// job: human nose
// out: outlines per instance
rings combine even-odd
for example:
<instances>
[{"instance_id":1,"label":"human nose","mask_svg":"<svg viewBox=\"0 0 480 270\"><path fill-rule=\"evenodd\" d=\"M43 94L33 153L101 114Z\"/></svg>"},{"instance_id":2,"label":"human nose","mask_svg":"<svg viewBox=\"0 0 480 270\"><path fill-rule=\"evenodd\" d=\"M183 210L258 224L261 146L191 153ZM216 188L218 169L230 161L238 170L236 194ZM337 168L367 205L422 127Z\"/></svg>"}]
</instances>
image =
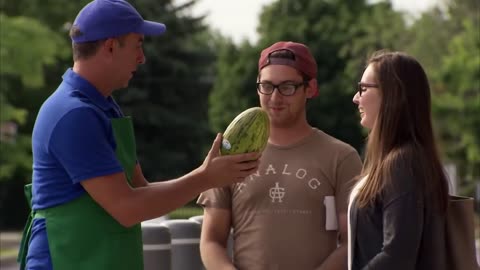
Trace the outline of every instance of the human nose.
<instances>
[{"instance_id":1,"label":"human nose","mask_svg":"<svg viewBox=\"0 0 480 270\"><path fill-rule=\"evenodd\" d=\"M280 93L279 86L273 86L273 90L271 91L273 91L271 95L271 99L274 100L283 98L283 95ZM276 90L278 91L275 91Z\"/></svg>"},{"instance_id":2,"label":"human nose","mask_svg":"<svg viewBox=\"0 0 480 270\"><path fill-rule=\"evenodd\" d=\"M358 105L359 104L359 100L360 96L359 97L359 92L356 92L354 96L352 101L354 101L352 102Z\"/></svg>"},{"instance_id":3,"label":"human nose","mask_svg":"<svg viewBox=\"0 0 480 270\"><path fill-rule=\"evenodd\" d=\"M146 62L146 58L144 53L142 49L137 58L137 63L140 64L145 64Z\"/></svg>"}]
</instances>

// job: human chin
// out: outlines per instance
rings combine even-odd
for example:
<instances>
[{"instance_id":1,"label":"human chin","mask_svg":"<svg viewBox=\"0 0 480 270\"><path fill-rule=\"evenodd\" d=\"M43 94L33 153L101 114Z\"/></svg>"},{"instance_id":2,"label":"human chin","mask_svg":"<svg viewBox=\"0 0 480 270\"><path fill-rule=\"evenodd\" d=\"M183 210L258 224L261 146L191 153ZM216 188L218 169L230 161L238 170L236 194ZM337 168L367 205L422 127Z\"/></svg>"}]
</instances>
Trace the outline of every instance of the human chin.
<instances>
[{"instance_id":1,"label":"human chin","mask_svg":"<svg viewBox=\"0 0 480 270\"><path fill-rule=\"evenodd\" d=\"M129 85L130 79L126 79L119 83L119 87L120 89L127 88Z\"/></svg>"},{"instance_id":2,"label":"human chin","mask_svg":"<svg viewBox=\"0 0 480 270\"><path fill-rule=\"evenodd\" d=\"M291 121L290 120L285 118L286 117L270 117L270 125L273 127L282 128L290 126Z\"/></svg>"},{"instance_id":3,"label":"human chin","mask_svg":"<svg viewBox=\"0 0 480 270\"><path fill-rule=\"evenodd\" d=\"M374 121L370 121L369 117L364 113L361 114L361 119L360 124L364 127L368 129L371 129L373 127L373 123L372 122Z\"/></svg>"}]
</instances>

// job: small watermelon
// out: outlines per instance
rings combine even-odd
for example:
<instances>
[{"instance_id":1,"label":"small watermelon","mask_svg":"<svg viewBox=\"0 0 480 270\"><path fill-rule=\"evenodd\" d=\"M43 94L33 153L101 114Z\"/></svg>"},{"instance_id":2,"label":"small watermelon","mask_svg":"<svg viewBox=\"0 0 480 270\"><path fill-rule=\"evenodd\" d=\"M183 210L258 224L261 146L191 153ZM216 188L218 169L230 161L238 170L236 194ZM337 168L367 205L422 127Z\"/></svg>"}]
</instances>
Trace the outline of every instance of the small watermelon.
<instances>
[{"instance_id":1,"label":"small watermelon","mask_svg":"<svg viewBox=\"0 0 480 270\"><path fill-rule=\"evenodd\" d=\"M223 138L221 150L221 154L224 155L254 152L262 152L267 145L269 134L269 119L267 114L261 107L253 107L244 111L234 118L223 134Z\"/></svg>"}]
</instances>

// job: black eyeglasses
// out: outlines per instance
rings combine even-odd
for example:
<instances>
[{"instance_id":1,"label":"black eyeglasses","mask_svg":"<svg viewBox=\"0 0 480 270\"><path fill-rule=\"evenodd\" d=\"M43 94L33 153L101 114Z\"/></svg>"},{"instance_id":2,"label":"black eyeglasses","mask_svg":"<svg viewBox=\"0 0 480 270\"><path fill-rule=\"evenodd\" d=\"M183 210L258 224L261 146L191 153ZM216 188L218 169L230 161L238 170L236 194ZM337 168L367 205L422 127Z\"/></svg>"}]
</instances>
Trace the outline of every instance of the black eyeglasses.
<instances>
[{"instance_id":1,"label":"black eyeglasses","mask_svg":"<svg viewBox=\"0 0 480 270\"><path fill-rule=\"evenodd\" d=\"M357 89L356 89L359 94L360 98L361 97L363 92L364 92L369 88L377 88L379 87L378 84L368 83L358 82L357 87Z\"/></svg>"},{"instance_id":2,"label":"black eyeglasses","mask_svg":"<svg viewBox=\"0 0 480 270\"><path fill-rule=\"evenodd\" d=\"M267 95L271 95L275 91L273 90L278 89L279 93L283 95L284 96L289 96L294 95L296 91L300 86L304 86L308 84L305 80L304 82L297 83L287 82L276 85L268 82L257 82L257 90L261 93Z\"/></svg>"}]
</instances>

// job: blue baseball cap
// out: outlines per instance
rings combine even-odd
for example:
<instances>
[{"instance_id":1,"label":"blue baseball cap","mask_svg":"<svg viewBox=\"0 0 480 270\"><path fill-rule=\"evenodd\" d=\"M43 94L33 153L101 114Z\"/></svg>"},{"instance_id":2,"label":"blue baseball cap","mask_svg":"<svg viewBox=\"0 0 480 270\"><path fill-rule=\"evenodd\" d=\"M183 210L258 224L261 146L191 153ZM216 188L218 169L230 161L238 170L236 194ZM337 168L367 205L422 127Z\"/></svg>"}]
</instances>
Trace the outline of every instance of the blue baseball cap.
<instances>
[{"instance_id":1,"label":"blue baseball cap","mask_svg":"<svg viewBox=\"0 0 480 270\"><path fill-rule=\"evenodd\" d=\"M79 13L74 21L73 26L79 29L82 34L71 38L74 43L79 43L95 41L119 36L130 33L138 33L148 36L159 35L165 32L166 28L165 24L145 20L131 4L123 0L94 0L85 6Z\"/></svg>"}]
</instances>

